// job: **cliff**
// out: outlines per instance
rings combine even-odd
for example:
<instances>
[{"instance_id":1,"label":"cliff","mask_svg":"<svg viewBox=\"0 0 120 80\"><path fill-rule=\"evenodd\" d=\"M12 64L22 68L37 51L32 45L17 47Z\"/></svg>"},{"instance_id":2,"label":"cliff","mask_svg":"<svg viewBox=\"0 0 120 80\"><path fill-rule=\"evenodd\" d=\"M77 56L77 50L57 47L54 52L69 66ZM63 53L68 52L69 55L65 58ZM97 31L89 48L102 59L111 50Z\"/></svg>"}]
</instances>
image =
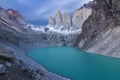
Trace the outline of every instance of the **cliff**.
<instances>
[{"instance_id":1,"label":"cliff","mask_svg":"<svg viewBox=\"0 0 120 80\"><path fill-rule=\"evenodd\" d=\"M119 13L120 7L119 5L120 1L118 0L94 0L94 3L92 12L91 16L87 19L82 27L82 32L78 38L76 44L74 45L77 45L79 49L90 52L95 53L97 53L110 56L119 57L120 57L119 44L120 35L119 37L120 24L119 21L120 23L120 11Z\"/></svg>"},{"instance_id":2,"label":"cliff","mask_svg":"<svg viewBox=\"0 0 120 80\"><path fill-rule=\"evenodd\" d=\"M76 29L82 29L82 26L83 24L91 14L92 12L91 8L89 8L85 6L81 8L76 10L73 15L72 20L72 26Z\"/></svg>"}]
</instances>

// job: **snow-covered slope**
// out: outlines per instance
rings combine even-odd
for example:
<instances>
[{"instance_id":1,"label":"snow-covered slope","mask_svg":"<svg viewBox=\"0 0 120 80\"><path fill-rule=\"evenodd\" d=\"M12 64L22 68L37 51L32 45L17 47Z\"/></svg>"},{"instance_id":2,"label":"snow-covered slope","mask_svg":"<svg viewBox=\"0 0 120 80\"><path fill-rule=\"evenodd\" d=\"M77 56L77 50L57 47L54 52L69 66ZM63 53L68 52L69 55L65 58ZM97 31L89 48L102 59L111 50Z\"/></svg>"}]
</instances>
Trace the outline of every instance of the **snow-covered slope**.
<instances>
[{"instance_id":1,"label":"snow-covered slope","mask_svg":"<svg viewBox=\"0 0 120 80\"><path fill-rule=\"evenodd\" d=\"M34 31L46 33L47 31L48 33L52 32L64 35L75 34L80 34L81 33L81 29L75 30L73 30L69 29L71 30L65 29L67 30L61 30L61 28L65 27L63 26L58 27L56 26L52 26L50 25L37 27L33 25L30 25L30 24L26 26L27 28L30 27L30 29Z\"/></svg>"},{"instance_id":2,"label":"snow-covered slope","mask_svg":"<svg viewBox=\"0 0 120 80\"><path fill-rule=\"evenodd\" d=\"M80 34L81 30L81 29L76 30L72 31L70 28L70 30L66 29L67 30L61 30L62 27L65 27L63 26L61 26L61 27L57 29L49 25L46 27L50 29L47 31L52 32L53 32L65 35L74 34Z\"/></svg>"}]
</instances>

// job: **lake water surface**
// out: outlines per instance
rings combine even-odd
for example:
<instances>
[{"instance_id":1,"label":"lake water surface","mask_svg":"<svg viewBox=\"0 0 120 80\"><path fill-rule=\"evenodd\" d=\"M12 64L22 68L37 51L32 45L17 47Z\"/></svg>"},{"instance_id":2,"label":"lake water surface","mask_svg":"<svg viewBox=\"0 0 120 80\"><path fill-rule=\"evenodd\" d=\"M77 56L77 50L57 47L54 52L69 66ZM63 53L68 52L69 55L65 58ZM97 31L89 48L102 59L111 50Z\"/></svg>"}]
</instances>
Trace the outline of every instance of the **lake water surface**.
<instances>
[{"instance_id":1,"label":"lake water surface","mask_svg":"<svg viewBox=\"0 0 120 80\"><path fill-rule=\"evenodd\" d=\"M72 80L120 80L120 59L108 57L94 54L86 53L87 52L82 52L74 48L70 47L48 47L46 48L42 48L34 50L28 53L28 56L35 60L47 68L47 70L51 71L52 72L63 76L66 77L70 78Z\"/></svg>"}]
</instances>

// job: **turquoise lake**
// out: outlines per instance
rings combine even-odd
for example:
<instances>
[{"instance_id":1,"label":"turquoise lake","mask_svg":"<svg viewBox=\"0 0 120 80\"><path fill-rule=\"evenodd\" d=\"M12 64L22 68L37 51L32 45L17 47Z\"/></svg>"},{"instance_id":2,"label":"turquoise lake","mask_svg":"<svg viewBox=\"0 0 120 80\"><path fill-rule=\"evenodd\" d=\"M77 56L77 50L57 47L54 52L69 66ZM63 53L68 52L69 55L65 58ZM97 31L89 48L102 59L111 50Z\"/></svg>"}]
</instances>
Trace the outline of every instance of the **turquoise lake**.
<instances>
[{"instance_id":1,"label":"turquoise lake","mask_svg":"<svg viewBox=\"0 0 120 80\"><path fill-rule=\"evenodd\" d=\"M95 54L85 53L87 52L82 52L74 48L70 47L48 47L46 48L42 48L34 50L28 53L28 56L35 60L47 68L47 70L51 71L52 72L63 76L71 79L72 80L120 80L120 59L108 57Z\"/></svg>"}]
</instances>

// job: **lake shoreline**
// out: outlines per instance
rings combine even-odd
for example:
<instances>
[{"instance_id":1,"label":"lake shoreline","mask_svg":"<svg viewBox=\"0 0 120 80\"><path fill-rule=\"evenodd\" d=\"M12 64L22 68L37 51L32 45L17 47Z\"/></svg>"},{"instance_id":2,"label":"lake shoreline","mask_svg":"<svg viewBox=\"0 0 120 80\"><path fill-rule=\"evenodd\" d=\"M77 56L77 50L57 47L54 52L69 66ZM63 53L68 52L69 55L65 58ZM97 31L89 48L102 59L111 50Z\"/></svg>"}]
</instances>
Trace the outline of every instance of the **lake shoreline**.
<instances>
[{"instance_id":1,"label":"lake shoreline","mask_svg":"<svg viewBox=\"0 0 120 80\"><path fill-rule=\"evenodd\" d=\"M113 80L117 78L118 79L120 79L119 75L116 75L119 74L120 70L118 67L120 66L120 59L110 57L97 54L84 52L76 49L77 48L71 47L63 47L59 46L61 47L54 47L40 48L32 51L28 53L29 58L30 57L37 62L45 66L48 70L61 75L64 76L71 78L73 80L104 80L108 79L109 80ZM113 74L113 73L117 73L117 74ZM105 76L108 75L109 77ZM97 72L98 74L95 73Z\"/></svg>"},{"instance_id":2,"label":"lake shoreline","mask_svg":"<svg viewBox=\"0 0 120 80\"><path fill-rule=\"evenodd\" d=\"M3 43L7 46L9 46L12 50L13 48L13 50L16 54L15 55L16 57L24 62L28 69L33 70L40 70L40 72L44 73L48 79L53 80L69 80L71 79L67 78L61 76L48 71L46 68L36 61L31 58L27 56L27 53L33 50L41 48L51 47L55 47L56 45L49 44L43 43L30 43L28 44L23 43L18 46L16 46L8 42L1 42ZM86 54L90 54L104 56L108 57L108 55L104 55L95 53L88 53ZM109 56L110 57L116 58L117 57ZM24 44L24 46L22 45ZM84 50L83 52L85 52Z\"/></svg>"},{"instance_id":3,"label":"lake shoreline","mask_svg":"<svg viewBox=\"0 0 120 80\"><path fill-rule=\"evenodd\" d=\"M44 47L49 47L54 45L50 45L46 44L43 46L38 45L42 43L37 44L39 43L35 43L34 45L32 44L24 44L24 46L22 45L21 47L13 45L13 44L6 42L1 42L5 44L4 45L12 49L15 53L16 58L17 58L23 61L27 68L31 70L32 71L38 70L42 73L44 73L47 78L51 80L71 80L67 78L61 76L48 71L45 67L40 64L32 59L26 55L28 52L37 48ZM24 47L28 47L29 45L29 49Z\"/></svg>"}]
</instances>

